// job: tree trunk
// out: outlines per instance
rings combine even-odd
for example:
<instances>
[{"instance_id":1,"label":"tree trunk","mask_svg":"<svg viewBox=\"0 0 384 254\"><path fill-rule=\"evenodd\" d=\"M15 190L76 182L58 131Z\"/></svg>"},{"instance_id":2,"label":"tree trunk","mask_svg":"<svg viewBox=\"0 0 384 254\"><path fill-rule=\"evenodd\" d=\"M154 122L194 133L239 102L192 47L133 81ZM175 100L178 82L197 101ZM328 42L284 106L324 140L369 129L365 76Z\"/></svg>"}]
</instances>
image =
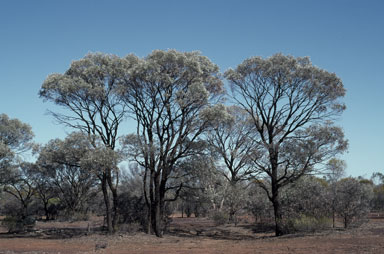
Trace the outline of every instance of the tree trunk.
<instances>
[{"instance_id":1,"label":"tree trunk","mask_svg":"<svg viewBox=\"0 0 384 254\"><path fill-rule=\"evenodd\" d=\"M152 210L154 211L152 218L152 222L153 230L157 237L162 237L163 235L163 214L162 210L163 210L160 204L160 202L158 202Z\"/></svg>"},{"instance_id":2,"label":"tree trunk","mask_svg":"<svg viewBox=\"0 0 384 254\"><path fill-rule=\"evenodd\" d=\"M107 229L108 233L113 233L112 216L111 211L109 198L107 184L106 178L105 174L103 174L102 183L101 182L105 206L106 211L106 215Z\"/></svg>"},{"instance_id":3,"label":"tree trunk","mask_svg":"<svg viewBox=\"0 0 384 254\"><path fill-rule=\"evenodd\" d=\"M164 226L163 220L164 212L164 193L160 193L160 188L157 186L155 186L154 200L153 200L151 209L152 213L151 217L152 221L152 229L154 233L155 233L157 237L161 237L163 236Z\"/></svg>"},{"instance_id":4,"label":"tree trunk","mask_svg":"<svg viewBox=\"0 0 384 254\"><path fill-rule=\"evenodd\" d=\"M276 199L272 200L273 205L274 209L275 225L275 236L280 236L284 234L283 227L282 215L281 210L280 203L278 199L279 198L274 198Z\"/></svg>"},{"instance_id":5,"label":"tree trunk","mask_svg":"<svg viewBox=\"0 0 384 254\"><path fill-rule=\"evenodd\" d=\"M275 226L275 236L280 236L284 234L283 228L283 224L282 215L279 197L279 191L281 186L278 183L278 149L275 145L271 145L269 152L271 167L271 186L272 190L271 191L272 195L270 199L273 205L274 210ZM271 141L270 144L274 144Z\"/></svg>"},{"instance_id":6,"label":"tree trunk","mask_svg":"<svg viewBox=\"0 0 384 254\"><path fill-rule=\"evenodd\" d=\"M152 218L152 212L150 204L148 206L147 222L147 231L146 229L147 234L151 234L152 230L151 231L152 226L151 228Z\"/></svg>"},{"instance_id":7,"label":"tree trunk","mask_svg":"<svg viewBox=\"0 0 384 254\"><path fill-rule=\"evenodd\" d=\"M43 202L44 204L45 221L49 221L50 219L50 215L48 207L48 202Z\"/></svg>"},{"instance_id":8,"label":"tree trunk","mask_svg":"<svg viewBox=\"0 0 384 254\"><path fill-rule=\"evenodd\" d=\"M151 171L150 183L149 190L149 204L150 220L149 222L151 226L152 232L158 237L162 237L164 230L164 221L165 187L165 181L160 181L160 176L153 171Z\"/></svg>"},{"instance_id":9,"label":"tree trunk","mask_svg":"<svg viewBox=\"0 0 384 254\"><path fill-rule=\"evenodd\" d=\"M109 173L107 176L107 180L109 188L112 194L112 209L111 213L112 221L112 228L113 232L116 232L117 228L118 218L118 200L117 187L116 189L117 184L115 185L113 184L111 175Z\"/></svg>"},{"instance_id":10,"label":"tree trunk","mask_svg":"<svg viewBox=\"0 0 384 254\"><path fill-rule=\"evenodd\" d=\"M113 232L116 232L117 228L118 220L118 207L117 209L118 203L118 197L116 188L112 188L114 189L111 189L112 195L113 207L113 211L112 224Z\"/></svg>"}]
</instances>

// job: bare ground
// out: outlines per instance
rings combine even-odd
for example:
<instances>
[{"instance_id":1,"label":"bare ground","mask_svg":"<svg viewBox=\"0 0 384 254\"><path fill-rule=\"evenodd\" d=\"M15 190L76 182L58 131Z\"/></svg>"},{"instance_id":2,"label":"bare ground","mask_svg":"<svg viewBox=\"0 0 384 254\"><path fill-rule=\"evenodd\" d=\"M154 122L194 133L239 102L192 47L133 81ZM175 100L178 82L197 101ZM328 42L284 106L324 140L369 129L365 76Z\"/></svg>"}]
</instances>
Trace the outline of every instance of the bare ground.
<instances>
[{"instance_id":1,"label":"bare ground","mask_svg":"<svg viewBox=\"0 0 384 254\"><path fill-rule=\"evenodd\" d=\"M75 253L130 253L134 254L143 253L165 253L169 254L182 253L205 253L209 254L218 253L233 253L240 254L245 253L286 254L295 253L299 254L310 253L338 254L343 253L375 253L380 254L384 253L384 218L374 218L357 229L345 230L339 229L310 234L298 234L279 237L273 237L273 232L267 229L258 227L248 223L241 224L236 227L232 225L214 226L210 220L202 218L174 218L169 233L162 238L140 233L132 234L122 233L111 236L103 234L99 229L103 221L94 218L89 222L76 222L72 223L54 222L37 222L36 231L24 234L9 234L0 229L0 253L54 253L58 254Z\"/></svg>"}]
</instances>

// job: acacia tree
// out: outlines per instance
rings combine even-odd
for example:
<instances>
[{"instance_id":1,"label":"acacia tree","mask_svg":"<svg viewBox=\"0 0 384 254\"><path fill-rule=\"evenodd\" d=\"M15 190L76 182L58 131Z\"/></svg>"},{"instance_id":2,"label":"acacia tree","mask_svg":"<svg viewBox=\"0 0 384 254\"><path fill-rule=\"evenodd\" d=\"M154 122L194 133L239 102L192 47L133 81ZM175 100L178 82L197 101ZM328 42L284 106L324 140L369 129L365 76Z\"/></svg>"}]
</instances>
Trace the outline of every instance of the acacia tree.
<instances>
[{"instance_id":1,"label":"acacia tree","mask_svg":"<svg viewBox=\"0 0 384 254\"><path fill-rule=\"evenodd\" d=\"M83 59L73 62L68 70L63 74L51 74L44 82L39 92L40 97L45 100L53 102L57 105L65 109L67 113L57 112L50 112L58 122L87 134L92 138L100 138L104 146L111 150L115 149L118 136L118 131L120 124L123 120L126 112L125 107L120 98L116 93L115 87L120 81L127 67L124 60L116 56L98 53L86 55ZM112 193L113 201L113 207L117 206L117 182L114 176L116 172L114 168L103 170L101 181L104 195L108 190ZM117 221L117 213L112 214L107 214L107 221L109 233L115 230ZM108 210L106 207L107 213L117 209Z\"/></svg>"},{"instance_id":2,"label":"acacia tree","mask_svg":"<svg viewBox=\"0 0 384 254\"><path fill-rule=\"evenodd\" d=\"M127 73L120 90L123 98L133 117L137 122L137 131L135 136L130 137L136 140L132 143L138 146L140 150L134 155L135 160L145 169L144 181L145 193L153 232L160 237L163 233L164 205L167 200L165 194L170 189L181 189L182 185L178 187L168 185L168 180L175 168L177 162L195 153L200 136L208 125L208 121L200 117L203 110L207 109L215 96L222 92L223 87L218 72L218 67L207 58L196 52L184 53L173 50L166 51L156 50L145 58L141 59L130 54L126 59L132 66Z\"/></svg>"},{"instance_id":3,"label":"acacia tree","mask_svg":"<svg viewBox=\"0 0 384 254\"><path fill-rule=\"evenodd\" d=\"M265 190L274 207L275 227L276 236L283 235L283 220L279 197L282 188L314 170L316 165L342 151L347 148L342 129L333 125L332 120L344 111L345 105L339 100L345 95L345 90L340 79L335 75L312 65L308 57L298 58L276 54L269 58L253 57L246 60L234 70L230 69L224 75L230 82L233 100L248 113L251 118L260 138L263 154L262 158L254 161L255 168L265 176L265 181L259 181L260 186Z\"/></svg>"}]
</instances>

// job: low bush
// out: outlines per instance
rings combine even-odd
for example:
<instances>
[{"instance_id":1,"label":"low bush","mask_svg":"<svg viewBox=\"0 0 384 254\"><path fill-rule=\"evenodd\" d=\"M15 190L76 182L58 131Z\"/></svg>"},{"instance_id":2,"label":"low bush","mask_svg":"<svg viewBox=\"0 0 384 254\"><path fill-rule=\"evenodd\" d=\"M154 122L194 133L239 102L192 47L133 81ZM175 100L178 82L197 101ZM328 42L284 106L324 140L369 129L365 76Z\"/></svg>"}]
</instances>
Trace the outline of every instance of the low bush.
<instances>
[{"instance_id":1,"label":"low bush","mask_svg":"<svg viewBox=\"0 0 384 254\"><path fill-rule=\"evenodd\" d=\"M136 233L142 231L142 225L140 223L136 222L131 222L133 223L127 223L119 224L118 229L119 232L123 233L127 233L131 234Z\"/></svg>"},{"instance_id":2,"label":"low bush","mask_svg":"<svg viewBox=\"0 0 384 254\"><path fill-rule=\"evenodd\" d=\"M227 223L229 219L229 214L223 211L214 211L211 216L211 217L214 222L216 226L223 225Z\"/></svg>"},{"instance_id":3,"label":"low bush","mask_svg":"<svg viewBox=\"0 0 384 254\"><path fill-rule=\"evenodd\" d=\"M287 220L284 226L284 231L286 231L286 233L303 232L314 232L324 230L331 227L332 225L332 221L330 218L324 217L319 217L319 218L308 216L303 215L299 217L294 219Z\"/></svg>"},{"instance_id":4,"label":"low bush","mask_svg":"<svg viewBox=\"0 0 384 254\"><path fill-rule=\"evenodd\" d=\"M16 216L8 216L3 219L3 220L1 224L7 229L9 233L19 233L24 232L30 230L34 227L36 222L35 218L29 216L24 218Z\"/></svg>"}]
</instances>

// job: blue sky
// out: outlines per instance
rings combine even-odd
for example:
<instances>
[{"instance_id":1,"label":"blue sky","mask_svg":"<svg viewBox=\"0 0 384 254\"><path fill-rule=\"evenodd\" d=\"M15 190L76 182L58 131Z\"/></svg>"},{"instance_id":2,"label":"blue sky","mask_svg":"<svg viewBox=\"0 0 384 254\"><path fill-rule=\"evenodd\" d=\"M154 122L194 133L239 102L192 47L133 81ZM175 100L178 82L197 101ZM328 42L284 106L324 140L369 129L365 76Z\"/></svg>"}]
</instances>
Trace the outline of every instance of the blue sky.
<instances>
[{"instance_id":1,"label":"blue sky","mask_svg":"<svg viewBox=\"0 0 384 254\"><path fill-rule=\"evenodd\" d=\"M35 141L44 143L53 138L65 136L65 129L53 123L53 118L45 113L48 108L55 110L56 106L42 101L37 94L45 78L52 73L65 71L73 60L79 59L89 52L104 52L123 56L130 53L143 57L155 49L176 49L182 51L199 50L219 66L222 72L242 62L245 58L256 55L266 57L279 52L296 56L309 56L315 65L335 73L342 79L347 92L345 99L347 109L338 123L343 127L350 144L349 152L343 156L348 166L347 173L354 176L360 175L368 177L375 171L384 172L383 159L384 125L384 87L382 75L384 71L384 1L362 1L344 0L322 1L309 0L209 1L116 1L86 0L68 1L31 1L0 1L0 111L31 125L35 134Z\"/></svg>"}]
</instances>

